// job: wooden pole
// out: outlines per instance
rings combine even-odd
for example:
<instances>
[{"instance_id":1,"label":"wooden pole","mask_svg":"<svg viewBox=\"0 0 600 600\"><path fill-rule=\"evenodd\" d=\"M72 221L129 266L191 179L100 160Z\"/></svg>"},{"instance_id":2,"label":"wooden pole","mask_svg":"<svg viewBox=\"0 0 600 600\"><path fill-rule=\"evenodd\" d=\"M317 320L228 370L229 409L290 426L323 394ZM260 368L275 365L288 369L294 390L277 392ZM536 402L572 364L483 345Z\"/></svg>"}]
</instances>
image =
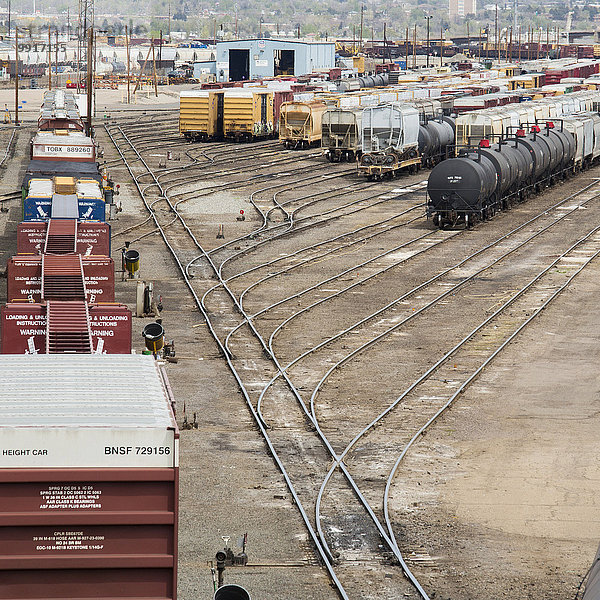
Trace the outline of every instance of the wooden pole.
<instances>
[{"instance_id":1,"label":"wooden pole","mask_svg":"<svg viewBox=\"0 0 600 600\"><path fill-rule=\"evenodd\" d=\"M409 27L406 27L406 31L405 50L405 55L406 69L408 69L409 59Z\"/></svg>"},{"instance_id":2,"label":"wooden pole","mask_svg":"<svg viewBox=\"0 0 600 600\"><path fill-rule=\"evenodd\" d=\"M48 29L48 89L52 91L52 60L51 37L51 29L49 24Z\"/></svg>"},{"instance_id":3,"label":"wooden pole","mask_svg":"<svg viewBox=\"0 0 600 600\"><path fill-rule=\"evenodd\" d=\"M127 104L130 104L130 98L131 100L130 91L130 51L129 38L128 27L126 24L125 28L126 44L126 50L127 72Z\"/></svg>"},{"instance_id":4,"label":"wooden pole","mask_svg":"<svg viewBox=\"0 0 600 600\"><path fill-rule=\"evenodd\" d=\"M519 25L518 34L518 61L520 64L521 60L521 28Z\"/></svg>"},{"instance_id":5,"label":"wooden pole","mask_svg":"<svg viewBox=\"0 0 600 600\"><path fill-rule=\"evenodd\" d=\"M360 41L359 46L360 50L359 50L362 54L363 50L363 31L364 11L364 5L361 5L361 11L360 32Z\"/></svg>"},{"instance_id":6,"label":"wooden pole","mask_svg":"<svg viewBox=\"0 0 600 600\"><path fill-rule=\"evenodd\" d=\"M18 44L19 46L18 37L18 27L15 22L15 125L19 125L19 116L18 112L19 108L19 57Z\"/></svg>"},{"instance_id":7,"label":"wooden pole","mask_svg":"<svg viewBox=\"0 0 600 600\"><path fill-rule=\"evenodd\" d=\"M470 33L469 22L468 20L466 24L467 36L467 49L469 52L469 58L470 56Z\"/></svg>"},{"instance_id":8,"label":"wooden pole","mask_svg":"<svg viewBox=\"0 0 600 600\"><path fill-rule=\"evenodd\" d=\"M441 26L440 29L440 66L443 67L443 26ZM468 25L467 23L467 27L468 29Z\"/></svg>"},{"instance_id":9,"label":"wooden pole","mask_svg":"<svg viewBox=\"0 0 600 600\"><path fill-rule=\"evenodd\" d=\"M499 60L500 56L499 55L499 49L498 40L499 36L498 25L498 5L496 2L495 9L495 52L497 60Z\"/></svg>"},{"instance_id":10,"label":"wooden pole","mask_svg":"<svg viewBox=\"0 0 600 600\"><path fill-rule=\"evenodd\" d=\"M148 60L151 52L153 48L149 48L147 55L144 62L142 66L135 86L133 92L134 96L138 88Z\"/></svg>"},{"instance_id":11,"label":"wooden pole","mask_svg":"<svg viewBox=\"0 0 600 600\"><path fill-rule=\"evenodd\" d=\"M156 64L155 57L155 51L154 44L153 42L151 46L152 50L152 54L153 72L153 77L155 92L155 96L158 97L157 80Z\"/></svg>"},{"instance_id":12,"label":"wooden pole","mask_svg":"<svg viewBox=\"0 0 600 600\"><path fill-rule=\"evenodd\" d=\"M92 116L93 82L93 38L94 34L93 30L93 26L90 26L88 30L87 72L86 95L87 93L87 135L91 137L92 135Z\"/></svg>"},{"instance_id":13,"label":"wooden pole","mask_svg":"<svg viewBox=\"0 0 600 600\"><path fill-rule=\"evenodd\" d=\"M509 44L507 48L507 62L512 62L512 53L513 33L513 29L511 25L510 30L510 39Z\"/></svg>"},{"instance_id":14,"label":"wooden pole","mask_svg":"<svg viewBox=\"0 0 600 600\"><path fill-rule=\"evenodd\" d=\"M417 30L417 26L415 23L413 33L413 69L416 69L416 46Z\"/></svg>"},{"instance_id":15,"label":"wooden pole","mask_svg":"<svg viewBox=\"0 0 600 600\"><path fill-rule=\"evenodd\" d=\"M482 42L482 30L483 29L479 28L479 35L478 54L478 61L481 62Z\"/></svg>"},{"instance_id":16,"label":"wooden pole","mask_svg":"<svg viewBox=\"0 0 600 600\"><path fill-rule=\"evenodd\" d=\"M550 52L549 51L549 26L547 26L546 33L546 57L547 59L551 58L549 56Z\"/></svg>"},{"instance_id":17,"label":"wooden pole","mask_svg":"<svg viewBox=\"0 0 600 600\"><path fill-rule=\"evenodd\" d=\"M58 71L58 57L59 39L58 41L59 36L58 27L55 31L55 63L56 77L55 81L56 87L60 87L60 83Z\"/></svg>"}]
</instances>

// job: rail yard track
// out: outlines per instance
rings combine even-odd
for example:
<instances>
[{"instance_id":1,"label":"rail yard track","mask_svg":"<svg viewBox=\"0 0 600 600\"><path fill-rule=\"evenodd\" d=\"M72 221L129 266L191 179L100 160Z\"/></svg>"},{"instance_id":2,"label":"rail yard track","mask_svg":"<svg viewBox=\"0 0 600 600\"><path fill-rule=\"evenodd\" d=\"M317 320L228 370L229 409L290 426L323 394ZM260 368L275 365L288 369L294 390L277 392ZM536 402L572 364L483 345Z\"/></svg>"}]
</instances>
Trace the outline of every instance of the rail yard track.
<instances>
[{"instance_id":1,"label":"rail yard track","mask_svg":"<svg viewBox=\"0 0 600 600\"><path fill-rule=\"evenodd\" d=\"M150 216L137 223L142 237L158 231L242 392L250 412L293 497L317 553L341 598L433 598L438 592L423 561L402 543L412 523L404 521L402 461L426 432L494 360L600 254L600 183L573 180L561 187L560 201L538 198L475 231L435 231L424 215L423 175L374 185L356 178L353 169L323 162L316 152L282 153L273 141L252 145L213 144L192 146L176 139L169 125L164 127L168 147L186 155L188 162L158 164L157 145L139 122L106 126L107 133L128 170ZM190 208L226 193L248 198L255 215L237 227L234 238L222 244Z\"/></svg>"}]
</instances>

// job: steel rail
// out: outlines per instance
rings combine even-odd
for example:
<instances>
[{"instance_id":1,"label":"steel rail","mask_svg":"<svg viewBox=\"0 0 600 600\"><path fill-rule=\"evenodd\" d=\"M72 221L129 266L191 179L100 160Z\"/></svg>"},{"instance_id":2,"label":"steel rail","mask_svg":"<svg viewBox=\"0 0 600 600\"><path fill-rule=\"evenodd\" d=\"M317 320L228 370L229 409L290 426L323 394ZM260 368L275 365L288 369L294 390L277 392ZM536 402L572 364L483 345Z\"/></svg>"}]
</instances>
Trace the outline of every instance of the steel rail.
<instances>
[{"instance_id":1,"label":"steel rail","mask_svg":"<svg viewBox=\"0 0 600 600\"><path fill-rule=\"evenodd\" d=\"M386 525L391 537L396 540L388 509L390 487L401 462L411 447L438 418L451 406L454 401L481 373L494 359L505 348L556 298L560 295L581 272L596 258L600 255L600 250L598 250L590 257L539 307L501 344L455 392L445 404L415 434L405 447L395 463L387 480L384 495L384 509ZM548 267L546 272L555 266L559 260L583 243L600 230L600 225L592 230L574 244ZM533 284L536 280L532 280L528 286Z\"/></svg>"},{"instance_id":2,"label":"steel rail","mask_svg":"<svg viewBox=\"0 0 600 600\"><path fill-rule=\"evenodd\" d=\"M348 479L355 492L363 504L377 528L381 537L385 540L392 553L400 554L394 546L394 542L388 537L385 530L371 508L369 504L358 488L343 463L340 466ZM277 369L281 370L281 366L276 356L270 353L268 348L263 338L240 306L239 303L230 288L222 281L224 289L230 297L237 309L248 321L248 323L254 334L266 353L276 365ZM301 396L285 372L284 371L283 376L302 409L309 420L313 420ZM199 249L203 250L183 218L175 210L181 223ZM318 424L312 424L316 426L320 437L330 453L335 457L335 453L326 437L318 428ZM210 257L205 252L206 258L217 277L220 277L217 269ZM208 312L203 304L203 315L208 319ZM327 554L329 563L333 561L333 557ZM166 196L166 200L170 206L173 206ZM310 532L315 533L311 525ZM160 183L156 184L160 187Z\"/></svg>"},{"instance_id":3,"label":"steel rail","mask_svg":"<svg viewBox=\"0 0 600 600\"><path fill-rule=\"evenodd\" d=\"M567 202L571 200L573 196L577 195L588 189L596 184L596 182L587 186L581 190L565 199L531 219L514 230L503 236L497 240L492 244L489 245L490 247L499 243L503 240L528 224L542 217L549 210ZM384 310L390 307L390 305L400 301L403 297L401 298L373 314L360 321L356 324L343 332L341 332L332 338L321 343L314 349L320 348L329 343L334 339L336 339L347 333L353 329L357 326L379 314ZM280 371L267 385L261 394L261 398L259 398L259 404L267 390L281 375L287 380L286 374L286 370L289 369L292 363L283 367L278 364L278 367ZM397 324L398 325L391 328L379 336L377 337L375 341L371 340L356 351L352 353L353 354L345 359L348 360L357 353L362 350L366 347L371 345L377 341L382 337L395 329L403 323ZM318 388L313 392L313 395L311 397L311 420L316 421L316 416L314 412L314 401ZM488 247L482 249L470 257L461 262L447 270L443 272L443 274L463 264L462 263L487 249ZM330 369L326 375L319 384L320 387L326 378L332 373L335 368L339 368L339 363ZM299 357L293 361L294 364L315 350L311 349L304 353ZM573 211L569 211L547 227L548 228L556 223L567 217ZM345 470L345 466L343 462L336 460L335 465L340 467L346 476ZM321 521L318 515L315 519L318 531L320 530ZM427 283L420 285L409 293L414 293L419 290L425 285L430 282L425 282ZM273 337L276 332L274 332L271 337L269 341L269 347L272 352L272 343ZM257 407L257 412L260 418L264 420L260 407ZM542 233L545 230L543 230L533 235L531 239ZM404 563L403 558L398 557L400 564ZM317 422L315 425L318 431L320 431L320 429ZM286 320L286 322L290 322L288 321L295 317L293 316ZM431 282L439 277L437 276L429 281ZM325 543L324 535L321 539ZM515 249L511 250L510 253L517 250ZM319 303L321 302L327 299L322 299ZM306 309L302 309L304 310L300 312L305 312ZM462 283L459 285L463 285L466 281ZM447 293L442 295L447 296ZM409 319L413 317L412 314ZM591 201L590 199L585 202ZM404 323L408 319L402 322ZM322 534L322 530L320 536L320 538ZM452 291L451 289L449 293Z\"/></svg>"},{"instance_id":4,"label":"steel rail","mask_svg":"<svg viewBox=\"0 0 600 600\"><path fill-rule=\"evenodd\" d=\"M186 284L205 320L212 336L222 352L233 375L259 428L272 456L283 476L319 555L325 566L341 598L348 600L348 596L336 574L329 556L323 550L306 512L296 491L292 481L267 432L258 420L248 392L235 366L227 354L212 324L210 318L185 271L176 251L170 243L164 230L156 216L156 214L150 207L139 184L136 180L132 170L110 131L106 129L108 134L128 169L134 181L139 194L146 208L152 216L164 242L177 264ZM194 244L199 245L193 234ZM172 206L165 195L166 202ZM160 183L156 181L156 185L160 188ZM208 256L207 261L212 262Z\"/></svg>"}]
</instances>

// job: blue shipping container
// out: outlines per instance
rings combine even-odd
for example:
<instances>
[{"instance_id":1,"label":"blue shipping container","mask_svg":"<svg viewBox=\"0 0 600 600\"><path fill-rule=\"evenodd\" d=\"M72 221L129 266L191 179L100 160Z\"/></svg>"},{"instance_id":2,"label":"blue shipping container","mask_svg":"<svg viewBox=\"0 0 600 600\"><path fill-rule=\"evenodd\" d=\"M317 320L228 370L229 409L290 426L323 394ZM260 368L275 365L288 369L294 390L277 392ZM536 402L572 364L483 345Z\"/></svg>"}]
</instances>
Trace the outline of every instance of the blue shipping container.
<instances>
[{"instance_id":1,"label":"blue shipping container","mask_svg":"<svg viewBox=\"0 0 600 600\"><path fill-rule=\"evenodd\" d=\"M26 197L23 203L23 221L46 220L51 218L52 198ZM79 220L87 220L105 222L105 202L101 199L80 199L78 203L79 215Z\"/></svg>"}]
</instances>

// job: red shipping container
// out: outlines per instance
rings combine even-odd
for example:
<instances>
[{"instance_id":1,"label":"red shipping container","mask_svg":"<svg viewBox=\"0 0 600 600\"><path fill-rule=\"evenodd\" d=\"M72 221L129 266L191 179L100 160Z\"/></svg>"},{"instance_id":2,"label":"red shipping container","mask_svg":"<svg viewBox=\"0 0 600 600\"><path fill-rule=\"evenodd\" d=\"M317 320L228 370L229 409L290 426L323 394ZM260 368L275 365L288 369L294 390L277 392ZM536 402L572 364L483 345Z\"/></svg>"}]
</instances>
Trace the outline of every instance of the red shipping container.
<instances>
[{"instance_id":1,"label":"red shipping container","mask_svg":"<svg viewBox=\"0 0 600 600\"><path fill-rule=\"evenodd\" d=\"M110 256L110 225L106 223L81 221L77 225L77 242L76 249L77 253L84 255ZM17 227L17 254L41 254L43 251L48 223L32 221L19 223Z\"/></svg>"},{"instance_id":2,"label":"red shipping container","mask_svg":"<svg viewBox=\"0 0 600 600\"><path fill-rule=\"evenodd\" d=\"M0 425L0 600L78 599L97 598L116 600L134 598L176 599L178 500L178 431L173 412L174 401L162 366L149 356L63 355L0 356L0 404L4 415L10 405L14 407ZM27 386L21 386L23 375L27 374Z\"/></svg>"},{"instance_id":3,"label":"red shipping container","mask_svg":"<svg viewBox=\"0 0 600 600\"><path fill-rule=\"evenodd\" d=\"M7 295L9 302L16 300L29 300L37 303L42 300L41 296L42 256L16 256L9 259L7 266ZM114 302L115 294L114 263L112 259L107 257L95 257L83 256L82 260L86 291L86 299L89 303L106 302Z\"/></svg>"},{"instance_id":4,"label":"red shipping container","mask_svg":"<svg viewBox=\"0 0 600 600\"><path fill-rule=\"evenodd\" d=\"M36 304L20 302L6 304L1 310L0 353L5 354L21 354L30 353L34 350L44 354L46 346L46 304ZM93 349L97 350L100 341L102 353L113 354L131 354L132 324L132 315L127 306L120 304L89 305L90 325Z\"/></svg>"}]
</instances>

